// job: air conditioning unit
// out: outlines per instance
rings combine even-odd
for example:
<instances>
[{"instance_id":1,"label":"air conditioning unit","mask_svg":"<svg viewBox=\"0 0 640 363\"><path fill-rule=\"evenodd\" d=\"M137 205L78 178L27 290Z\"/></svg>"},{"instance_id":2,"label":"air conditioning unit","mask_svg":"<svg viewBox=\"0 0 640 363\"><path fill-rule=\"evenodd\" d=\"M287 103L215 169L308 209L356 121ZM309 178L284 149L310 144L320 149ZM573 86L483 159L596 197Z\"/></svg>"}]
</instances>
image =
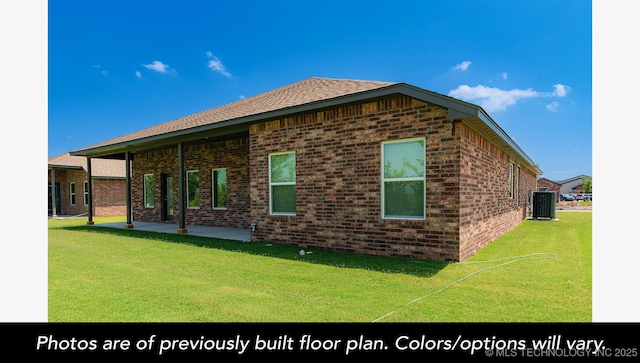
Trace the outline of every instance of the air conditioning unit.
<instances>
[{"instance_id":1,"label":"air conditioning unit","mask_svg":"<svg viewBox=\"0 0 640 363\"><path fill-rule=\"evenodd\" d=\"M533 211L532 213L533 219L538 219L542 218L547 219L555 219L556 217L555 202L556 204L556 192L543 191L533 192Z\"/></svg>"}]
</instances>

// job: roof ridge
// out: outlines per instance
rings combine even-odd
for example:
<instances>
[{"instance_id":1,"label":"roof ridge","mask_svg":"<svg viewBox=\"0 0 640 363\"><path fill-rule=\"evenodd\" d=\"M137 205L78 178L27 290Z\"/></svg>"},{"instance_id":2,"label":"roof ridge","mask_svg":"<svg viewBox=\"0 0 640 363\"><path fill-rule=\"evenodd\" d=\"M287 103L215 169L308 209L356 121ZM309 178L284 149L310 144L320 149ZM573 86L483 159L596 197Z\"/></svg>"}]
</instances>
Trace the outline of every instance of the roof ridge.
<instances>
[{"instance_id":1,"label":"roof ridge","mask_svg":"<svg viewBox=\"0 0 640 363\"><path fill-rule=\"evenodd\" d=\"M388 84L392 84L401 83L399 82L394 82L375 80L358 79L352 78L327 77L313 76L310 77L306 79L314 79L312 78L319 79L331 80L340 81L349 81L360 82L377 83Z\"/></svg>"}]
</instances>

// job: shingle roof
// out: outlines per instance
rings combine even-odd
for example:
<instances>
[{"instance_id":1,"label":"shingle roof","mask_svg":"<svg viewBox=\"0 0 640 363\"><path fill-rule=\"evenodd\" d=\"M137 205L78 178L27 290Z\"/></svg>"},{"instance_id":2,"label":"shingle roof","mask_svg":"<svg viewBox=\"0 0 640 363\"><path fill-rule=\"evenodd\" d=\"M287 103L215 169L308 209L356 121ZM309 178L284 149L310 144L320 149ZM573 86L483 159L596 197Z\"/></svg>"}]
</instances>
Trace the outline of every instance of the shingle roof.
<instances>
[{"instance_id":1,"label":"shingle roof","mask_svg":"<svg viewBox=\"0 0 640 363\"><path fill-rule=\"evenodd\" d=\"M122 178L126 177L126 170L125 161L121 160L107 159L101 159L95 158L91 160L92 172L92 177L115 178ZM48 166L52 167L60 168L83 169L86 173L87 169L87 162L86 157L77 156L73 156L67 153L50 158L49 157Z\"/></svg>"},{"instance_id":2,"label":"shingle roof","mask_svg":"<svg viewBox=\"0 0 640 363\"><path fill-rule=\"evenodd\" d=\"M580 175L570 178L564 180L556 181L556 183L561 184L566 184L575 181L580 180L584 177L590 177L586 175Z\"/></svg>"},{"instance_id":3,"label":"shingle roof","mask_svg":"<svg viewBox=\"0 0 640 363\"><path fill-rule=\"evenodd\" d=\"M259 114L288 108L372 90L396 84L395 82L389 82L354 80L313 77L248 98L180 118L89 146L80 150L88 149L115 144L187 129L200 126Z\"/></svg>"},{"instance_id":4,"label":"shingle roof","mask_svg":"<svg viewBox=\"0 0 640 363\"><path fill-rule=\"evenodd\" d=\"M395 94L401 94L446 108L449 120L460 119L503 149L514 153L537 175L543 174L541 170L480 106L420 88L404 83L312 77L301 81L248 98L163 123L73 151L70 155L98 157L113 156L124 157L125 152L146 150L208 137L212 135L223 136L225 132L229 134L243 132L242 128L252 123L313 111Z\"/></svg>"}]
</instances>

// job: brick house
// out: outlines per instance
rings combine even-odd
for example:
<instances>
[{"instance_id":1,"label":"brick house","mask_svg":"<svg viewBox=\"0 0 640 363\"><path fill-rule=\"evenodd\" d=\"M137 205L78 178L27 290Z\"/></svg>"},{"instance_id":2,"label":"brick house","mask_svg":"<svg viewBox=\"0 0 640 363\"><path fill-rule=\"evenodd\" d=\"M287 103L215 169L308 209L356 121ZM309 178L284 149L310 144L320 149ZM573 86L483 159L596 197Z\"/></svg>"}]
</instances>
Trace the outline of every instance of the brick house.
<instances>
[{"instance_id":1,"label":"brick house","mask_svg":"<svg viewBox=\"0 0 640 363\"><path fill-rule=\"evenodd\" d=\"M48 159L48 214L53 216L62 215L79 215L88 214L88 206L90 202L87 163L87 157L74 156L67 153ZM100 216L126 215L126 195L125 162L121 160L97 159L92 162L93 197L92 199L93 215ZM51 198L53 194L52 181L55 186L56 199Z\"/></svg>"},{"instance_id":2,"label":"brick house","mask_svg":"<svg viewBox=\"0 0 640 363\"><path fill-rule=\"evenodd\" d=\"M262 94L151 127L75 151L70 154L91 158L119 158L131 166L130 184L131 196L127 201L127 226L133 229L133 220L176 223L178 233L187 233L186 224L248 228L253 222L258 223L251 241L264 241L368 254L457 261L465 260L492 241L519 224L530 213L529 192L537 190L536 180L541 170L490 117L481 107L404 83L333 79L312 77Z\"/></svg>"},{"instance_id":3,"label":"brick house","mask_svg":"<svg viewBox=\"0 0 640 363\"><path fill-rule=\"evenodd\" d=\"M546 190L552 192L556 191L556 202L557 204L560 200L561 188L561 184L558 183L550 180L546 178L539 178L537 182L538 188L539 191L542 187L548 189Z\"/></svg>"}]
</instances>

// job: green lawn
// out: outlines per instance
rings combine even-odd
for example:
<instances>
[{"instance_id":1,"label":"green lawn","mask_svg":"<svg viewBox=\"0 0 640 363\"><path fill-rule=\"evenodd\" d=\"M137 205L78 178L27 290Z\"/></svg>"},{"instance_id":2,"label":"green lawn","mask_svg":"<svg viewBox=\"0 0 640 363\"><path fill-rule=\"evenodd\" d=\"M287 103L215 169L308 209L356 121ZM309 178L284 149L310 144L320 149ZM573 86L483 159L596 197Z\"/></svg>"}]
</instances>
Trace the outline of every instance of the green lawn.
<instances>
[{"instance_id":1,"label":"green lawn","mask_svg":"<svg viewBox=\"0 0 640 363\"><path fill-rule=\"evenodd\" d=\"M557 212L558 221L527 220L462 264L356 255L309 248L314 254L298 255L299 247L254 242L246 243L205 238L85 226L87 219L49 220L49 238L48 317L50 322L412 322L587 322L592 320L592 265L591 261L592 213ZM107 218L95 218L96 223L114 221Z\"/></svg>"}]
</instances>

